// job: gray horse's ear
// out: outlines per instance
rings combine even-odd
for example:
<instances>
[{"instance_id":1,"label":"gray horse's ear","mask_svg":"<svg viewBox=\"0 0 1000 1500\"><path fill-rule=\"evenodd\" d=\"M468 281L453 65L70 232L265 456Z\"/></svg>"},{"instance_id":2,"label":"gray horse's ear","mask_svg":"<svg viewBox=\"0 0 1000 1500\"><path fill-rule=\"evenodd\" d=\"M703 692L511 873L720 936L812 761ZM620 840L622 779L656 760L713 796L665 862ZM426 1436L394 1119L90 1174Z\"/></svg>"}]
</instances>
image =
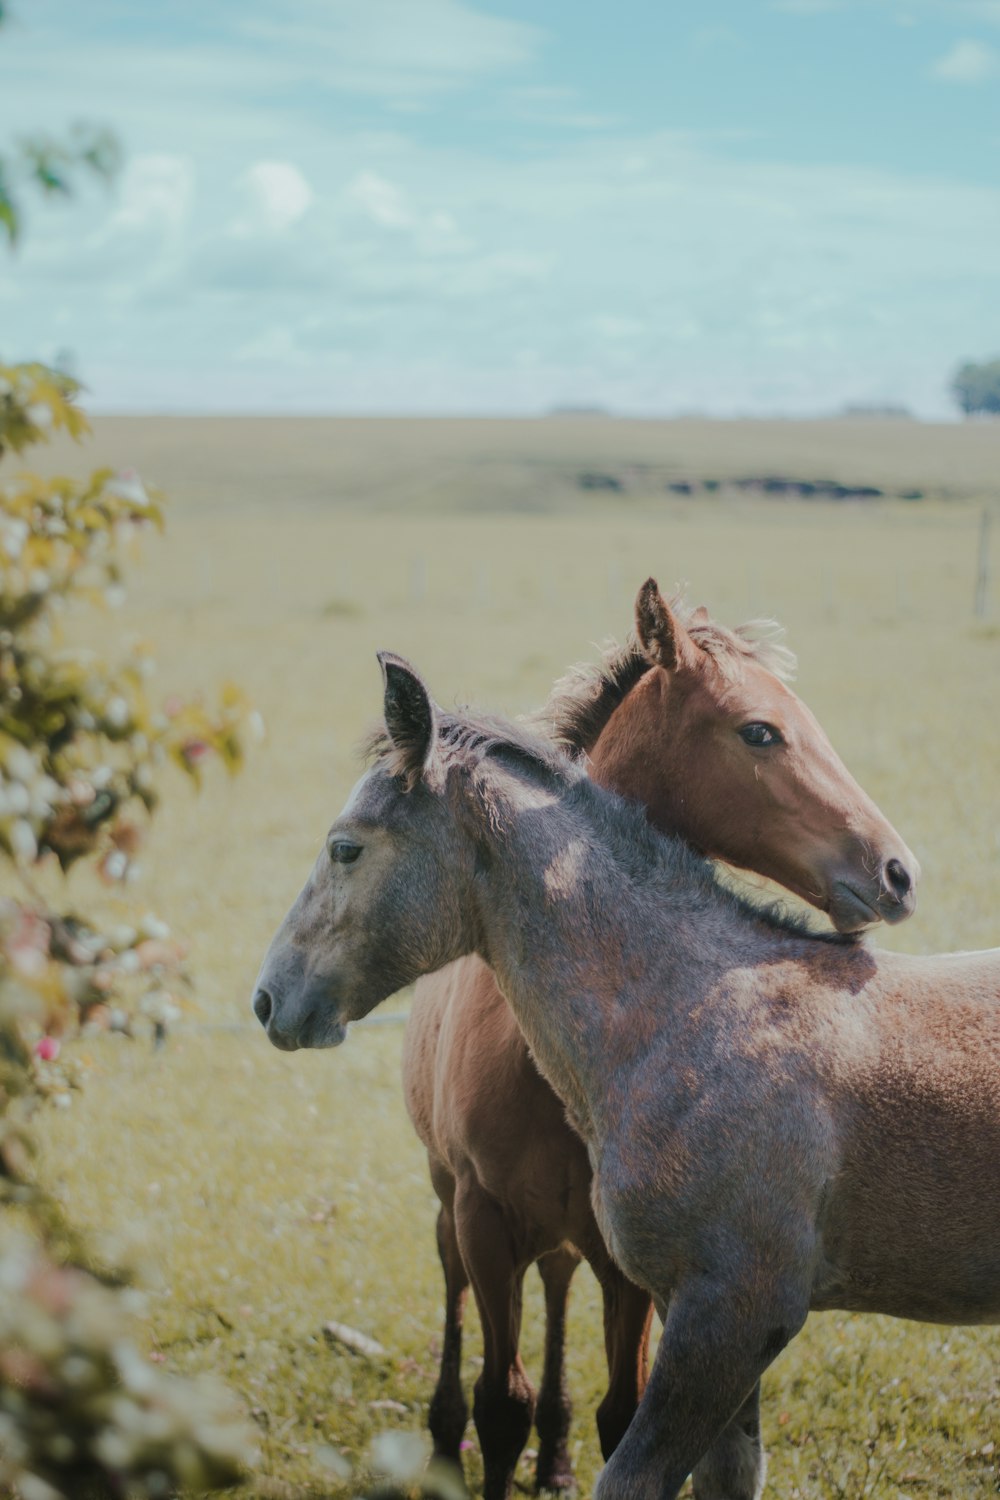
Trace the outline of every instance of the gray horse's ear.
<instances>
[{"instance_id":1,"label":"gray horse's ear","mask_svg":"<svg viewBox=\"0 0 1000 1500\"><path fill-rule=\"evenodd\" d=\"M636 599L635 610L636 633L643 651L649 661L669 671L676 671L694 668L698 662L699 648L691 638L684 626L661 595L657 582L651 576L640 588Z\"/></svg>"},{"instance_id":2,"label":"gray horse's ear","mask_svg":"<svg viewBox=\"0 0 1000 1500\"><path fill-rule=\"evenodd\" d=\"M384 714L387 732L396 752L395 773L404 777L411 790L424 772L434 748L437 729L437 709L421 677L405 659L392 652L377 652L384 682Z\"/></svg>"}]
</instances>

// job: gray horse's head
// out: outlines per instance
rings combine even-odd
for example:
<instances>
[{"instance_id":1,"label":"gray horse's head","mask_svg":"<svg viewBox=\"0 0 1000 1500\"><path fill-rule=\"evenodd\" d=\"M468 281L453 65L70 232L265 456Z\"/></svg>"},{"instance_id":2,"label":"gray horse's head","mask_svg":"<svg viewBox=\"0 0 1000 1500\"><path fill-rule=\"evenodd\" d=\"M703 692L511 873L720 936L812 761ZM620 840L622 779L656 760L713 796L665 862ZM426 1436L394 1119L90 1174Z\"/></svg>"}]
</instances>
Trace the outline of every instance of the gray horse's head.
<instances>
[{"instance_id":1,"label":"gray horse's head","mask_svg":"<svg viewBox=\"0 0 1000 1500\"><path fill-rule=\"evenodd\" d=\"M256 986L252 1007L273 1043L283 1050L340 1045L348 1022L361 1018L392 993L475 947L475 936L469 929L475 857L471 841L462 838L453 814L449 816L444 757L438 743L439 713L419 675L401 658L381 652L386 734L377 763L360 779L330 831L309 878L269 946Z\"/></svg>"}]
</instances>

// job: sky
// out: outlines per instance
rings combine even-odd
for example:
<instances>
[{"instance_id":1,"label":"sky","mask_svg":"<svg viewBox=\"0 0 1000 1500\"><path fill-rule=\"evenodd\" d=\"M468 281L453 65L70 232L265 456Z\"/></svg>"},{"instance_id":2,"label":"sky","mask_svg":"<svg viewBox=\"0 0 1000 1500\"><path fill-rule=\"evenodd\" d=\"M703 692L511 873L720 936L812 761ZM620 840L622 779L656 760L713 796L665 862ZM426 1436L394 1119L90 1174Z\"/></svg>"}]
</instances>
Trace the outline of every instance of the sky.
<instances>
[{"instance_id":1,"label":"sky","mask_svg":"<svg viewBox=\"0 0 1000 1500\"><path fill-rule=\"evenodd\" d=\"M960 361L1000 357L1000 0L618 0L614 7L569 0L284 0L278 5L255 0L14 0L0 36L0 153L17 135L95 120L114 127L127 154L114 186L84 185L71 203L29 202L22 248L0 255L0 359L71 357L96 409L124 411L535 414L560 406L599 406L624 415L815 415L853 404L900 404L927 418L954 418L947 382Z\"/></svg>"}]
</instances>

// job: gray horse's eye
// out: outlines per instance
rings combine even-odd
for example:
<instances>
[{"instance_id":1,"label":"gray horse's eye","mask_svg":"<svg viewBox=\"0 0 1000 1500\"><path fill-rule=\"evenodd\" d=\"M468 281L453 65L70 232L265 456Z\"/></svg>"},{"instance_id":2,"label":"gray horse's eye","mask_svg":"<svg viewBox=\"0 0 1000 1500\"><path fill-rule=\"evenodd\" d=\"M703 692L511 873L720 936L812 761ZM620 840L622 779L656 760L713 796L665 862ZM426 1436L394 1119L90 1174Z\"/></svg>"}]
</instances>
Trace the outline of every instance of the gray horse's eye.
<instances>
[{"instance_id":1,"label":"gray horse's eye","mask_svg":"<svg viewBox=\"0 0 1000 1500\"><path fill-rule=\"evenodd\" d=\"M764 722L752 722L741 727L738 732L746 744L755 747L760 747L782 743L782 736L776 728Z\"/></svg>"},{"instance_id":2,"label":"gray horse's eye","mask_svg":"<svg viewBox=\"0 0 1000 1500\"><path fill-rule=\"evenodd\" d=\"M350 864L356 861L362 851L362 846L347 840L335 840L330 843L329 848L330 857L333 862L341 864Z\"/></svg>"}]
</instances>

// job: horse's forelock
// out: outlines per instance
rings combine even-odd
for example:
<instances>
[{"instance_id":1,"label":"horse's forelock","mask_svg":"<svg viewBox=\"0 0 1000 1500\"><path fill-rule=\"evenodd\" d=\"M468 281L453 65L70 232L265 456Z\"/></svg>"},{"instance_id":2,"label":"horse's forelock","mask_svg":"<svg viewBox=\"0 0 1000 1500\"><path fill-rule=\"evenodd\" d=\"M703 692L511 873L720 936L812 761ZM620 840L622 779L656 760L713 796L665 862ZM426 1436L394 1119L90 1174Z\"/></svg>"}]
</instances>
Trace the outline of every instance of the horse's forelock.
<instances>
[{"instance_id":1,"label":"horse's forelock","mask_svg":"<svg viewBox=\"0 0 1000 1500\"><path fill-rule=\"evenodd\" d=\"M636 637L630 633L623 645L611 639L603 644L598 661L574 665L556 682L543 709L531 717L530 722L548 734L569 756L576 758L592 749L612 714L651 667ZM692 609L679 594L670 600L670 608L695 642L730 677L740 676L747 661L753 661L786 683L795 677L796 656L784 643L784 628L773 619L758 618L732 629L707 617L702 610Z\"/></svg>"},{"instance_id":2,"label":"horse's forelock","mask_svg":"<svg viewBox=\"0 0 1000 1500\"><path fill-rule=\"evenodd\" d=\"M785 628L772 618L756 618L732 629L711 620L687 623L681 612L680 617L693 640L725 670L738 674L747 660L755 662L783 682L793 681L797 668L797 656L784 642Z\"/></svg>"}]
</instances>

